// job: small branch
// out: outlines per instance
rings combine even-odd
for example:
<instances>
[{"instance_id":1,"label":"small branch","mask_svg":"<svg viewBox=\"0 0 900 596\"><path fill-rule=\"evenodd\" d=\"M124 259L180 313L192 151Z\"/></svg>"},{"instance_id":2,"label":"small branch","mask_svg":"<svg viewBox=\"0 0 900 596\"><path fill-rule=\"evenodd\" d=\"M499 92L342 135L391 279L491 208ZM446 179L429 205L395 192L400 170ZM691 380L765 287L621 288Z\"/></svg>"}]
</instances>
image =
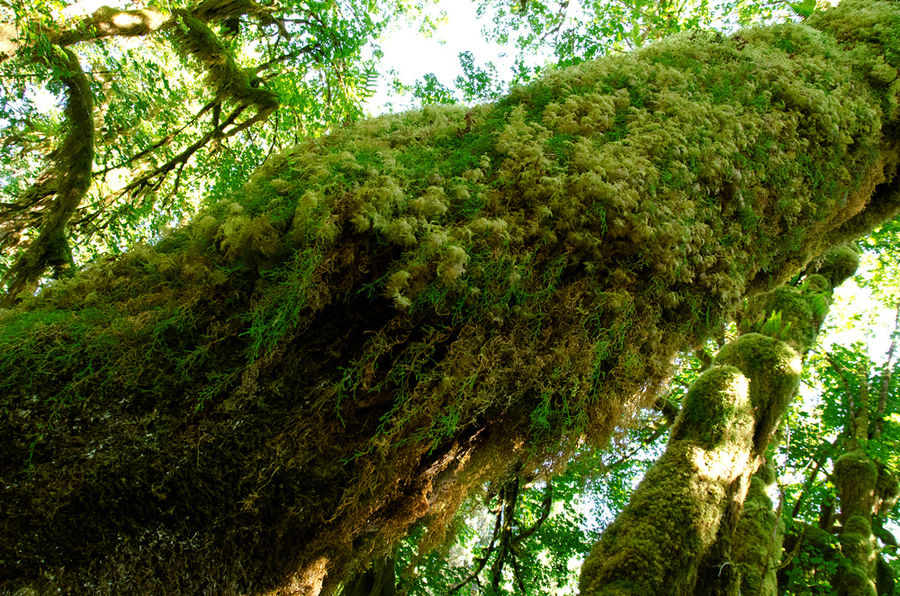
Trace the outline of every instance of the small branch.
<instances>
[{"instance_id":1,"label":"small branch","mask_svg":"<svg viewBox=\"0 0 900 596\"><path fill-rule=\"evenodd\" d=\"M631 459L636 454L658 438L671 427L671 422L665 422L655 429L654 432L647 440L643 441L636 447L628 453L622 456L611 464L603 464L604 469L609 470Z\"/></svg>"},{"instance_id":2,"label":"small branch","mask_svg":"<svg viewBox=\"0 0 900 596\"><path fill-rule=\"evenodd\" d=\"M278 137L278 132L280 121L279 114L276 110L274 117L274 129L272 133L272 142L271 142L264 161L268 160L274 152L276 145Z\"/></svg>"},{"instance_id":3,"label":"small branch","mask_svg":"<svg viewBox=\"0 0 900 596\"><path fill-rule=\"evenodd\" d=\"M548 517L552 507L553 497L552 481L547 480L547 482L541 507L541 513L539 517L532 526L516 535L512 540L512 546L517 546L536 532Z\"/></svg>"},{"instance_id":4,"label":"small branch","mask_svg":"<svg viewBox=\"0 0 900 596\"><path fill-rule=\"evenodd\" d=\"M900 335L900 299L895 309L895 320L894 329L891 335L892 340L886 355L886 360L879 390L879 398L877 408L870 435L870 438L880 438L883 431L883 419L886 411L887 401L892 375L892 371L893 359L898 335Z\"/></svg>"},{"instance_id":5,"label":"small branch","mask_svg":"<svg viewBox=\"0 0 900 596\"><path fill-rule=\"evenodd\" d=\"M499 539L499 547L497 555L491 569L491 587L494 592L498 591L502 577L502 572L507 557L510 553L510 545L519 491L519 478L516 474L512 479L508 481L501 492L502 498L502 505L501 514L503 518L503 522Z\"/></svg>"},{"instance_id":6,"label":"small branch","mask_svg":"<svg viewBox=\"0 0 900 596\"><path fill-rule=\"evenodd\" d=\"M844 367L832 356L830 352L825 352L824 354L829 363L838 375L838 379L849 402L847 407L848 415L848 419L846 423L847 428L849 429L851 423L853 410L855 409L855 404L854 393L851 389L849 383L844 375L845 371Z\"/></svg>"},{"instance_id":7,"label":"small branch","mask_svg":"<svg viewBox=\"0 0 900 596\"><path fill-rule=\"evenodd\" d=\"M154 151L168 145L180 134L189 127L196 123L203 115L216 105L217 101L211 101L204 106L189 122L177 130L163 137L154 144L123 161L98 171L97 174L104 175L116 169L130 165L139 159L148 155Z\"/></svg>"},{"instance_id":8,"label":"small branch","mask_svg":"<svg viewBox=\"0 0 900 596\"><path fill-rule=\"evenodd\" d=\"M792 518L796 518L799 514L804 500L809 492L812 488L819 473L822 467L836 448L840 440L840 436L837 439L828 445L830 449L823 449L818 458L814 459L815 466L804 485L804 487L795 504L792 510Z\"/></svg>"},{"instance_id":9,"label":"small branch","mask_svg":"<svg viewBox=\"0 0 900 596\"><path fill-rule=\"evenodd\" d=\"M513 568L514 577L516 581L518 587L522 594L528 594L524 582L522 578L521 569L517 557L512 553L510 558Z\"/></svg>"},{"instance_id":10,"label":"small branch","mask_svg":"<svg viewBox=\"0 0 900 596\"><path fill-rule=\"evenodd\" d=\"M202 137L165 163L126 186L117 194L120 196L127 193L137 194L152 183L155 178L162 179L178 165L187 161L200 149L204 146L218 134L222 134L222 130L233 123L245 108L241 107L236 109L224 120L220 126L205 133Z\"/></svg>"},{"instance_id":11,"label":"small branch","mask_svg":"<svg viewBox=\"0 0 900 596\"><path fill-rule=\"evenodd\" d=\"M451 595L472 581L477 581L478 576L484 568L493 551L496 540L500 532L502 521L502 507L497 513L494 527L491 539L486 551L482 557L478 559L478 564L474 570L465 578L454 586L448 591Z\"/></svg>"}]
</instances>

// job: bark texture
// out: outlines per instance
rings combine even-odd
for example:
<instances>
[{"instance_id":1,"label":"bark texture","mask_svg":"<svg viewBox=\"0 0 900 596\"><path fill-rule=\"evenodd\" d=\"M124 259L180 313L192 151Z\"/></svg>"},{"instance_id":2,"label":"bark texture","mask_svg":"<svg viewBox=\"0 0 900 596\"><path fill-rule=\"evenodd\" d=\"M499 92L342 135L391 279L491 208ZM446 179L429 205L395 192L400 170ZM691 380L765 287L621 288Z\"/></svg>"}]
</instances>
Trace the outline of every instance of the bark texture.
<instances>
[{"instance_id":1,"label":"bark texture","mask_svg":"<svg viewBox=\"0 0 900 596\"><path fill-rule=\"evenodd\" d=\"M559 466L584 437L599 444L637 408L652 403L677 351L703 341L747 296L779 286L832 243L898 211L896 38L900 12L895 4L846 1L816 26L790 25L746 31L730 39L700 33L673 39L639 52L556 72L492 106L432 109L371 120L294 148L267 164L233 200L215 206L161 242L97 264L0 316L0 408L6 427L0 437L0 506L6 515L0 539L0 588L115 593L307 593L332 590L373 557L383 556L416 519L440 528L471 488L507 472ZM679 426L680 466L704 466L711 480L695 485L721 492L732 459L745 456L727 422L736 419L746 442L748 409L758 399L751 375L738 360L722 359L710 388L732 400L719 407L721 427L698 433L692 430L701 408ZM747 349L766 349L785 371L778 388L792 384L793 356L759 335L746 341ZM704 502L696 525L707 541L719 504ZM893 30L840 30L871 13Z\"/></svg>"}]
</instances>

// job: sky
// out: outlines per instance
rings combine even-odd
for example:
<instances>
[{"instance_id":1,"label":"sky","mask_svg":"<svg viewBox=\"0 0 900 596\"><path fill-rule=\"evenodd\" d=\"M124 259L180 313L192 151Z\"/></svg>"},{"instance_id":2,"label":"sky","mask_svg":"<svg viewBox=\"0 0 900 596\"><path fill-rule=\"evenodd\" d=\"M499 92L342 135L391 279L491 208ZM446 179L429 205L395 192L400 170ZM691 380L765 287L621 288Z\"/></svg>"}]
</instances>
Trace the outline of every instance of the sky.
<instances>
[{"instance_id":1,"label":"sky","mask_svg":"<svg viewBox=\"0 0 900 596\"><path fill-rule=\"evenodd\" d=\"M459 52L469 50L477 57L489 57L497 61L499 72L504 72L505 60L501 56L503 49L499 45L486 41L481 33L482 24L478 21L475 2L456 0L441 0L429 13L434 16L445 15L436 31L430 35L424 35L416 27L405 24L396 24L380 44L384 56L382 60L383 70L394 69L402 83L411 84L430 72L436 74L442 83L449 86L462 72L458 57ZM389 111L412 108L412 104L405 104L389 94L390 77L382 74L376 94L366 102L365 109L369 115L379 115ZM507 59L510 66L513 60Z\"/></svg>"}]
</instances>

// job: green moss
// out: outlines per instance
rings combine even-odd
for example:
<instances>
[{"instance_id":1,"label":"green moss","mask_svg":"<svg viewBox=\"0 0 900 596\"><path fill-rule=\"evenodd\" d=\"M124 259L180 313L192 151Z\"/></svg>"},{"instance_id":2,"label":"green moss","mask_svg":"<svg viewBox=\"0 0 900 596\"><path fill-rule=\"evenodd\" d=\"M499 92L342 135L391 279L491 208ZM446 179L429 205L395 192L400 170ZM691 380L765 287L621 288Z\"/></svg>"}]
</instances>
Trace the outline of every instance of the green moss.
<instances>
[{"instance_id":1,"label":"green moss","mask_svg":"<svg viewBox=\"0 0 900 596\"><path fill-rule=\"evenodd\" d=\"M269 160L232 201L211 206L191 224L158 244L94 266L0 319L0 392L4 412L25 412L3 437L3 508L19 526L0 540L0 560L15 561L11 575L36 577L51 569L63 591L92 577L107 577L119 592L178 592L188 576L242 591L282 584L292 574L336 578L374 542L388 544L428 511L446 519L467 489L518 466L534 472L559 465L584 438L602 445L635 409L652 402L679 351L704 341L750 294L766 291L792 277L862 210L888 160L884 83L872 80L872 58L804 25L788 24L774 30L754 29L735 39L681 36L639 52L555 72L492 106L435 108L369 120L293 147ZM735 463L754 449L746 435L749 408L781 398L796 381L792 358L774 339L757 337L731 350L694 392L667 458L633 507L659 515L659 525L617 523L613 533L634 570L611 582L652 593L692 583L692 558L713 540ZM605 545L585 565L584 587L606 581ZM753 360L768 361L778 374L765 381ZM841 4L829 22L853 18Z\"/></svg>"},{"instance_id":2,"label":"green moss","mask_svg":"<svg viewBox=\"0 0 900 596\"><path fill-rule=\"evenodd\" d=\"M733 539L734 548L733 557L735 565L740 566L740 592L746 594L758 594L762 596L774 596L778 593L775 572L781 552L781 533L780 520L775 511L767 490L775 483L774 468L771 464L764 464L751 478L750 483Z\"/></svg>"},{"instance_id":3,"label":"green moss","mask_svg":"<svg viewBox=\"0 0 900 596\"><path fill-rule=\"evenodd\" d=\"M817 273L808 273L799 287L787 286L755 296L749 300L739 326L742 331L754 330L786 341L803 354L813 346L830 305L833 288L852 274L858 265L858 253L855 248L844 245L831 250L808 267Z\"/></svg>"},{"instance_id":4,"label":"green moss","mask_svg":"<svg viewBox=\"0 0 900 596\"><path fill-rule=\"evenodd\" d=\"M753 418L748 379L738 369L728 366L713 366L702 374L689 390L682 412L675 424L665 452L649 471L634 493L628 505L593 548L583 567L580 588L583 593L612 593L626 584L633 594L670 594L689 593L696 578L700 556L714 540L725 505L729 486L742 472L752 444Z\"/></svg>"},{"instance_id":5,"label":"green moss","mask_svg":"<svg viewBox=\"0 0 900 596\"><path fill-rule=\"evenodd\" d=\"M863 488L875 486L878 478L878 470L876 465L864 451L860 450L856 450L842 454L835 463L835 475L840 483L845 483Z\"/></svg>"},{"instance_id":6,"label":"green moss","mask_svg":"<svg viewBox=\"0 0 900 596\"><path fill-rule=\"evenodd\" d=\"M801 363L799 355L784 343L774 338L750 332L723 347L714 359L716 363L738 367L751 381L750 395L753 406L759 412L782 411L796 389L801 371Z\"/></svg>"},{"instance_id":7,"label":"green moss","mask_svg":"<svg viewBox=\"0 0 900 596\"><path fill-rule=\"evenodd\" d=\"M840 587L841 593L850 596L876 596L876 589L865 571L855 567L843 567L840 571Z\"/></svg>"},{"instance_id":8,"label":"green moss","mask_svg":"<svg viewBox=\"0 0 900 596\"><path fill-rule=\"evenodd\" d=\"M836 248L828 252L825 257L824 262L818 267L818 273L826 277L830 283L832 287L836 287L856 272L859 265L860 254L858 249L850 245L845 245Z\"/></svg>"},{"instance_id":9,"label":"green moss","mask_svg":"<svg viewBox=\"0 0 900 596\"><path fill-rule=\"evenodd\" d=\"M706 449L713 449L720 445L740 442L752 429L753 421L751 396L753 391L747 379L740 370L732 366L714 366L692 384L685 398L681 414L672 430L672 440L690 439Z\"/></svg>"}]
</instances>

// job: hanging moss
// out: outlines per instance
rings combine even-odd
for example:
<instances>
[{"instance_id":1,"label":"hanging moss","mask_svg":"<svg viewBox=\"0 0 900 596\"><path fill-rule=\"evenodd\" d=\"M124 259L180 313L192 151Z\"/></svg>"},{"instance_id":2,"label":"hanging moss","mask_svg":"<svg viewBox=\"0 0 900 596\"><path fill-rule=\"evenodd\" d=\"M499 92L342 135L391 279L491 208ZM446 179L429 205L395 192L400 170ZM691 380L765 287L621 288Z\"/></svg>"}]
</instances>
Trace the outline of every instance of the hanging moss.
<instances>
[{"instance_id":1,"label":"hanging moss","mask_svg":"<svg viewBox=\"0 0 900 596\"><path fill-rule=\"evenodd\" d=\"M790 278L869 211L866 201L875 193L879 218L900 207L893 184L895 118L884 111L886 87L867 76L872 49L844 48L827 31L788 24L727 39L697 32L635 53L555 72L491 106L430 108L344 127L325 138L302 143L269 160L230 201L217 204L158 244L106 260L0 316L0 409L9 429L0 435L0 502L13 525L0 537L0 559L13 563L0 586L74 590L91 582L99 593L259 592L284 586L331 589L370 556L380 556L419 518L443 525L469 489L519 466L525 473L557 468L585 439L600 445L638 409L653 402L677 352L703 341L751 295ZM725 400L709 433L687 433L702 408L681 424L677 469L708 475L664 518L673 537L693 518L701 542L713 539L732 460L751 447L737 446L748 408L735 391L753 372L716 365ZM835 14L852 21L858 3L845 0ZM877 4L885 19L896 18L894 4ZM703 548L685 533L685 553ZM685 566L675 584L685 586L692 570ZM662 582L655 567L644 581Z\"/></svg>"},{"instance_id":2,"label":"hanging moss","mask_svg":"<svg viewBox=\"0 0 900 596\"><path fill-rule=\"evenodd\" d=\"M230 100L242 107L253 106L258 110L255 115L227 132L232 134L250 127L254 123L265 119L279 107L278 96L271 91L260 86L253 73L238 66L232 55L204 19L203 10L175 10L173 21L168 28L177 49L183 54L191 57L205 74L208 86L216 91L219 100ZM245 3L236 3L233 10L226 9L228 2L208 2L209 12L218 16L229 13L242 14L250 8Z\"/></svg>"}]
</instances>

